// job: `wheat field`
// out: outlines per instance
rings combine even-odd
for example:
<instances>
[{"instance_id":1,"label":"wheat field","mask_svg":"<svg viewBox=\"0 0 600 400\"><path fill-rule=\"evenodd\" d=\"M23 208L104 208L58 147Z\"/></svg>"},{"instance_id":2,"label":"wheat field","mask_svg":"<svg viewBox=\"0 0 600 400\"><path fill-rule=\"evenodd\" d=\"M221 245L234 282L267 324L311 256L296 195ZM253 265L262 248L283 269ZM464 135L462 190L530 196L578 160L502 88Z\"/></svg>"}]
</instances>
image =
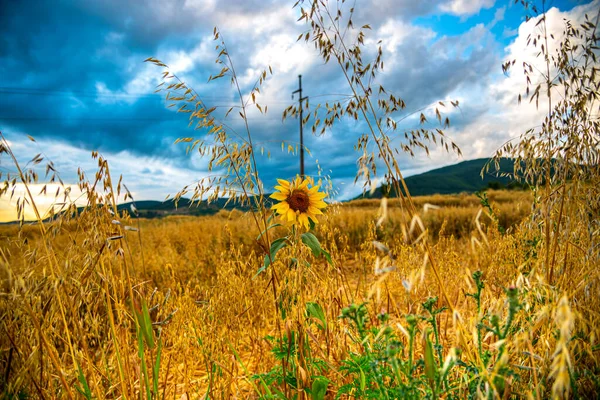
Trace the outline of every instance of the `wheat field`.
<instances>
[{"instance_id":1,"label":"wheat field","mask_svg":"<svg viewBox=\"0 0 600 400\"><path fill-rule=\"evenodd\" d=\"M226 210L209 217L172 217L139 221L125 213L116 216L107 204L83 210L78 216L37 225L2 226L1 364L6 396L17 398L269 398L279 392L288 397L316 398L315 382L327 382L322 398L380 397L377 379L405 387L404 396L417 398L442 396L448 398L487 397L520 397L543 398L575 391L579 397L593 396L598 387L598 263L578 251L585 246L583 234L566 256L555 285L549 285L540 270L540 245L535 227L529 225L534 199L530 192L489 192L491 210L484 210L474 195L415 197L420 209L419 218L431 240L443 288L438 283L414 232L401 232L401 204L391 199L383 222L380 200L363 200L329 207L314 233L331 255L332 264L301 246L285 248L271 267L275 273L255 276L263 260L250 213ZM397 382L374 367L395 357L414 364ZM353 305L364 304L364 325L360 329L352 319L339 318ZM429 362L444 376L436 387ZM502 338L493 329L494 323L501 327ZM438 297L434 309L426 301ZM272 279L277 279L277 294L272 289ZM440 208L423 210L426 203ZM507 293L514 289L516 304ZM291 259L304 260L303 268ZM507 232L499 232L497 221Z\"/></svg>"}]
</instances>

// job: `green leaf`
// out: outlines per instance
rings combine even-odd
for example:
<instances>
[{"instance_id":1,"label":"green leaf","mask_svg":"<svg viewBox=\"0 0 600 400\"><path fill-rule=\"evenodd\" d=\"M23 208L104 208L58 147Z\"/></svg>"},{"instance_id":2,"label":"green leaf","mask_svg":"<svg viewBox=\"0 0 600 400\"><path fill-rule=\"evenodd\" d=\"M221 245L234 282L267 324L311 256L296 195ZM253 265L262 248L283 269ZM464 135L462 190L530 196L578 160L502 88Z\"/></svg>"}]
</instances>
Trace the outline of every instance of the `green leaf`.
<instances>
[{"instance_id":1,"label":"green leaf","mask_svg":"<svg viewBox=\"0 0 600 400\"><path fill-rule=\"evenodd\" d=\"M364 392L366 387L366 377L364 371L359 366L360 376L360 386L359 386L361 391Z\"/></svg>"},{"instance_id":2,"label":"green leaf","mask_svg":"<svg viewBox=\"0 0 600 400\"><path fill-rule=\"evenodd\" d=\"M312 400L324 400L329 382L327 378L320 376L316 377L312 384L311 395Z\"/></svg>"},{"instance_id":3,"label":"green leaf","mask_svg":"<svg viewBox=\"0 0 600 400\"><path fill-rule=\"evenodd\" d=\"M153 332L152 323L149 314L149 312L146 301L143 298L142 303L142 314L137 316L140 323L140 327L144 336L146 343L150 349L153 349L155 345L153 336Z\"/></svg>"},{"instance_id":4,"label":"green leaf","mask_svg":"<svg viewBox=\"0 0 600 400\"><path fill-rule=\"evenodd\" d=\"M283 225L279 223L276 223L269 226L264 230L260 233L256 239L257 240L258 240L268 231L273 228L278 227Z\"/></svg>"},{"instance_id":5,"label":"green leaf","mask_svg":"<svg viewBox=\"0 0 600 400\"><path fill-rule=\"evenodd\" d=\"M317 257L323 255L331 266L333 263L330 254L322 248L319 241L313 233L308 232L301 235L301 239L304 244L309 248L310 248L314 256Z\"/></svg>"},{"instance_id":6,"label":"green leaf","mask_svg":"<svg viewBox=\"0 0 600 400\"><path fill-rule=\"evenodd\" d=\"M306 313L309 318L315 318L322 323L316 325L322 330L326 330L327 326L327 322L325 314L322 308L318 303L312 302L308 302L306 305Z\"/></svg>"},{"instance_id":7,"label":"green leaf","mask_svg":"<svg viewBox=\"0 0 600 400\"><path fill-rule=\"evenodd\" d=\"M316 257L320 256L322 251L320 243L314 234L308 232L301 235L301 239L304 244L309 248L310 248L314 256Z\"/></svg>"},{"instance_id":8,"label":"green leaf","mask_svg":"<svg viewBox=\"0 0 600 400\"><path fill-rule=\"evenodd\" d=\"M159 376L161 360L162 348L162 342L160 338L158 340L157 353L155 363L153 369L153 387L154 395L157 399L158 397L159 389L158 384L159 386Z\"/></svg>"},{"instance_id":9,"label":"green leaf","mask_svg":"<svg viewBox=\"0 0 600 400\"><path fill-rule=\"evenodd\" d=\"M429 337L429 332L426 332L424 339L424 354L425 372L431 388L435 391L436 368L433 348L432 343Z\"/></svg>"},{"instance_id":10,"label":"green leaf","mask_svg":"<svg viewBox=\"0 0 600 400\"><path fill-rule=\"evenodd\" d=\"M269 265L275 261L276 256L277 252L286 246L288 241L287 237L279 238L272 242L271 245L269 254L265 256L264 263L262 267L258 270L254 277L258 276L261 273L267 269Z\"/></svg>"},{"instance_id":11,"label":"green leaf","mask_svg":"<svg viewBox=\"0 0 600 400\"><path fill-rule=\"evenodd\" d=\"M140 325L135 329L137 330L138 348L138 355L140 359L141 363L141 369L143 377L147 399L151 400L152 396L150 387L144 352L144 335L142 331L142 327Z\"/></svg>"},{"instance_id":12,"label":"green leaf","mask_svg":"<svg viewBox=\"0 0 600 400\"><path fill-rule=\"evenodd\" d=\"M81 395L85 397L85 399L92 399L92 394L82 369L79 363L77 361L76 363L78 371L78 380L81 385L82 386L80 386L76 384L74 385L76 389Z\"/></svg>"},{"instance_id":13,"label":"green leaf","mask_svg":"<svg viewBox=\"0 0 600 400\"><path fill-rule=\"evenodd\" d=\"M321 251L324 256L328 262L329 264L333 266L333 264L330 253L322 249Z\"/></svg>"},{"instance_id":14,"label":"green leaf","mask_svg":"<svg viewBox=\"0 0 600 400\"><path fill-rule=\"evenodd\" d=\"M275 257L278 251L285 247L287 244L287 238L283 237L285 238L279 238L272 242L270 250L270 258L267 256L265 262L266 266L275 261Z\"/></svg>"}]
</instances>

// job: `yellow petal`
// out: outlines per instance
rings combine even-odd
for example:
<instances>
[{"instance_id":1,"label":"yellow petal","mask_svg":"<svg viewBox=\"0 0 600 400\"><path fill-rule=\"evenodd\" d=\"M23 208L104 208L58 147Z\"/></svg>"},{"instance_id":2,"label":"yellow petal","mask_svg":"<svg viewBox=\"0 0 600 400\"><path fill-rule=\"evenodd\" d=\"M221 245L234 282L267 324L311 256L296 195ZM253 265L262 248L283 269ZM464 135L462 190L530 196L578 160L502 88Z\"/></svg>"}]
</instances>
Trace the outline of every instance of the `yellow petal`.
<instances>
[{"instance_id":1,"label":"yellow petal","mask_svg":"<svg viewBox=\"0 0 600 400\"><path fill-rule=\"evenodd\" d=\"M323 209L327 207L327 203L321 200L312 200L311 198L310 205L310 206L315 207L321 209Z\"/></svg>"},{"instance_id":2,"label":"yellow petal","mask_svg":"<svg viewBox=\"0 0 600 400\"><path fill-rule=\"evenodd\" d=\"M284 194L289 194L290 192L289 187L279 186L275 186L274 188L278 191Z\"/></svg>"},{"instance_id":3,"label":"yellow petal","mask_svg":"<svg viewBox=\"0 0 600 400\"><path fill-rule=\"evenodd\" d=\"M312 194L317 193L320 187L320 185L317 185L309 189L309 193Z\"/></svg>"},{"instance_id":4,"label":"yellow petal","mask_svg":"<svg viewBox=\"0 0 600 400\"><path fill-rule=\"evenodd\" d=\"M313 222L314 224L318 224L318 221L316 217L309 216L309 217Z\"/></svg>"},{"instance_id":5,"label":"yellow petal","mask_svg":"<svg viewBox=\"0 0 600 400\"><path fill-rule=\"evenodd\" d=\"M288 222L289 221L295 221L296 217L295 211L291 209L289 209L287 213Z\"/></svg>"},{"instance_id":6,"label":"yellow petal","mask_svg":"<svg viewBox=\"0 0 600 400\"><path fill-rule=\"evenodd\" d=\"M309 206L308 210L309 214L312 214L313 216L317 215L321 215L323 214L319 208L313 206Z\"/></svg>"},{"instance_id":7,"label":"yellow petal","mask_svg":"<svg viewBox=\"0 0 600 400\"><path fill-rule=\"evenodd\" d=\"M312 200L321 200L327 197L327 195L326 193L318 192L316 193L309 193L309 198Z\"/></svg>"},{"instance_id":8,"label":"yellow petal","mask_svg":"<svg viewBox=\"0 0 600 400\"><path fill-rule=\"evenodd\" d=\"M289 209L289 204L286 202L281 202L271 207L271 209L277 211L278 214L283 215L287 213Z\"/></svg>"},{"instance_id":9,"label":"yellow petal","mask_svg":"<svg viewBox=\"0 0 600 400\"><path fill-rule=\"evenodd\" d=\"M272 194L269 197L276 200L283 201L287 200L287 198L288 196L282 193L277 192Z\"/></svg>"},{"instance_id":10,"label":"yellow petal","mask_svg":"<svg viewBox=\"0 0 600 400\"><path fill-rule=\"evenodd\" d=\"M300 189L306 189L309 184L309 183L308 179L305 179L299 183L297 188Z\"/></svg>"},{"instance_id":11,"label":"yellow petal","mask_svg":"<svg viewBox=\"0 0 600 400\"><path fill-rule=\"evenodd\" d=\"M290 182L282 179L277 179L277 181L280 185L289 189L290 185Z\"/></svg>"},{"instance_id":12,"label":"yellow petal","mask_svg":"<svg viewBox=\"0 0 600 400\"><path fill-rule=\"evenodd\" d=\"M298 217L298 219L299 223L307 228L309 227L309 224L308 217L305 213L301 213Z\"/></svg>"}]
</instances>

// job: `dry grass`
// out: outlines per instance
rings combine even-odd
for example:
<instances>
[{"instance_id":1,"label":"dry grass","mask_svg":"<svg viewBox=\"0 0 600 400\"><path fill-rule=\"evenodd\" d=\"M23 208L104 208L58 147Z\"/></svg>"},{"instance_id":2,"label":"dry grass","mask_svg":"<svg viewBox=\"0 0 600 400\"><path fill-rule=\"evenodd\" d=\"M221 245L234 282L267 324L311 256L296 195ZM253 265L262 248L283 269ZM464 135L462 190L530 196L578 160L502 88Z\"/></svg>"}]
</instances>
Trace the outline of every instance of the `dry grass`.
<instances>
[{"instance_id":1,"label":"dry grass","mask_svg":"<svg viewBox=\"0 0 600 400\"><path fill-rule=\"evenodd\" d=\"M405 342L406 314L425 314L421 304L429 297L441 295L419 245L407 243L394 221L400 211L393 200L388 206L388 220L376 228L379 204L373 201L362 201L331 208L316 231L324 247L331 251L334 266L313 258L304 248L283 250L274 266L281 289L277 299L289 313L284 320L278 315L267 275L254 276L262 261L254 227L248 214L224 211L213 217L177 217L140 221L141 247L137 232L120 228L134 223L125 215L118 226L105 208L86 212L59 227L57 222L47 224L43 235L38 226L2 226L2 331L0 360L5 393L23 393L42 398L67 398L81 396L73 387L85 382L94 398L134 398L145 392L133 309L141 310L146 300L156 339L160 337L162 348L157 376L158 397L254 398L264 391L250 375L268 372L279 363L271 353L273 344L263 338L291 330L307 332L305 345L328 366L324 374L331 382L328 397L334 397L336 387L348 382L339 366L357 347L348 337L349 324L337 318L350 303L366 301L371 322L383 310L391 315L389 324ZM597 260L585 260L575 248L567 263L577 277L564 295L544 282L537 270L539 264L527 222L516 223L531 206L526 193L490 192L493 207L501 221L511 221L510 234L501 235L485 214L475 222L479 209L471 196L438 196L414 199L417 204L440 204L442 208L422 214L423 223L437 239L432 248L455 313L447 311L437 316L444 359L460 348L462 362L478 365L476 326L484 312L506 318L505 288L514 285L519 289L521 308L514 318L512 333L502 345L507 349L486 373L484 388L499 396L498 389L489 385L501 364L511 366L518 374L510 377L510 392L540 398L565 395L577 388L579 396L595 393L597 386L598 297ZM385 261L371 243L374 239L386 244L393 256L394 271L378 276L373 269L378 259ZM307 301L322 305L328 324L327 332L316 329L303 312ZM482 293L480 316L474 302L464 295L475 291L471 272L482 270L486 287ZM451 396L466 396L473 377L450 373L457 386ZM499 346L495 335L485 334L480 337L484 351L494 352ZM311 262L309 268L294 268L286 251ZM144 347L148 370L157 356L157 347ZM417 360L424 350L419 341L414 356ZM310 386L310 373L300 377ZM124 238L106 241L117 234Z\"/></svg>"}]
</instances>

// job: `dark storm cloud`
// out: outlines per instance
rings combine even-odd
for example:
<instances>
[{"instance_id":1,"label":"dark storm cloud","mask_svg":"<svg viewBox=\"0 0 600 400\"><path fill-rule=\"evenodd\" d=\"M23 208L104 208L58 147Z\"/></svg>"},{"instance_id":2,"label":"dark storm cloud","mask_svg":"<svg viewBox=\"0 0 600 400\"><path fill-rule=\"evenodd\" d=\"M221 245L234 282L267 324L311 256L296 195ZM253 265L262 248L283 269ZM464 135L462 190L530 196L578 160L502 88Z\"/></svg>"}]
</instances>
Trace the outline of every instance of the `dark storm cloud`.
<instances>
[{"instance_id":1,"label":"dark storm cloud","mask_svg":"<svg viewBox=\"0 0 600 400\"><path fill-rule=\"evenodd\" d=\"M85 14L70 6L61 2L59 8L56 2L46 1L35 2L35 6L29 2L16 2L3 2L3 11L0 15L0 22L3 28L3 34L0 69L3 86L27 85L27 87L66 91L71 90L92 90L94 80L109 79L117 85L123 82L124 74L114 67L114 61L103 57L99 52L107 43L107 35L111 28L98 18ZM125 42L118 50L121 58L129 52L128 47Z\"/></svg>"},{"instance_id":2,"label":"dark storm cloud","mask_svg":"<svg viewBox=\"0 0 600 400\"><path fill-rule=\"evenodd\" d=\"M193 39L199 31L204 36L213 32L211 22L202 7L184 6L184 2L114 2L60 2L43 1L31 8L26 2L12 2L3 10L1 22L7 34L1 36L0 71L2 75L0 99L0 115L3 125L39 137L60 138L81 147L110 151L128 149L134 153L169 156L181 155L183 147L169 146L178 137L191 135L184 117L167 110L161 95L153 95L151 90L145 93L121 91L145 66L142 60L157 53L159 47L186 52L190 52L199 40L185 40L188 33ZM260 43L249 36L233 36L229 44L236 57L236 67L243 72L248 66L249 52ZM217 72L210 54L210 65L199 63L184 78L205 83L209 74ZM234 12L238 13L257 12L259 3L264 8L267 3L245 2L235 6L219 4L219 13ZM211 92L220 94L216 102L231 105L229 90L225 81L210 85ZM105 85L108 93L98 94L97 83ZM162 71L157 68L148 74L158 79Z\"/></svg>"},{"instance_id":3,"label":"dark storm cloud","mask_svg":"<svg viewBox=\"0 0 600 400\"><path fill-rule=\"evenodd\" d=\"M149 93L137 93L98 94L96 85L100 82L110 90L118 91L132 79L143 66L143 59L149 55L133 46L129 36L121 32L105 20L71 4L41 1L34 8L26 2L7 2L0 21L6 33L2 35L0 59L0 111L3 129L11 128L42 138L60 138L83 148L116 151L127 149L140 154L168 154L173 151L164 143L170 143L184 131L180 120L174 121L174 114L166 110L160 96Z\"/></svg>"}]
</instances>

